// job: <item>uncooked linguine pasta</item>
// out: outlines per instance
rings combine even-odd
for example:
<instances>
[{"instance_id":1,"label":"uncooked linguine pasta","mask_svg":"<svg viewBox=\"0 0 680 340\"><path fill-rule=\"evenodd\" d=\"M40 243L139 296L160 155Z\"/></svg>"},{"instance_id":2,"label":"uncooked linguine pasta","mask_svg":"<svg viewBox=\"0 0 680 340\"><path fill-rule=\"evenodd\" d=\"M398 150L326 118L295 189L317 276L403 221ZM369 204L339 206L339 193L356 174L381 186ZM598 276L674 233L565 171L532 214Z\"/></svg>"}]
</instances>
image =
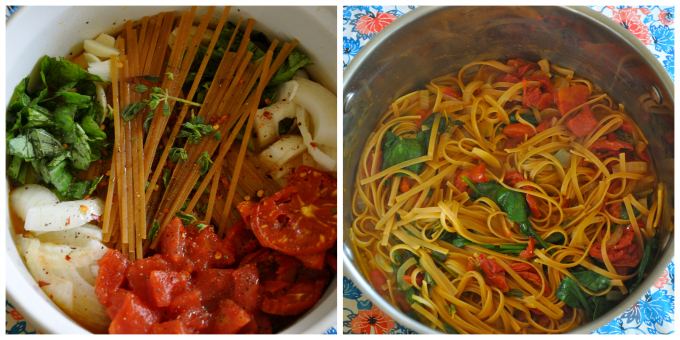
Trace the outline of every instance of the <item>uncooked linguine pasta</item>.
<instances>
[{"instance_id":1,"label":"uncooked linguine pasta","mask_svg":"<svg viewBox=\"0 0 680 340\"><path fill-rule=\"evenodd\" d=\"M603 315L638 286L647 273L658 248L655 232L660 220L664 185L658 182L647 148L648 142L627 111L594 83L544 59L535 63L513 58L504 63L497 61L479 61L464 66L459 72L432 79L424 88L397 99L379 121L361 155L352 204L353 219L351 237L361 272L384 298L411 317L444 333L562 333Z\"/></svg>"}]
</instances>

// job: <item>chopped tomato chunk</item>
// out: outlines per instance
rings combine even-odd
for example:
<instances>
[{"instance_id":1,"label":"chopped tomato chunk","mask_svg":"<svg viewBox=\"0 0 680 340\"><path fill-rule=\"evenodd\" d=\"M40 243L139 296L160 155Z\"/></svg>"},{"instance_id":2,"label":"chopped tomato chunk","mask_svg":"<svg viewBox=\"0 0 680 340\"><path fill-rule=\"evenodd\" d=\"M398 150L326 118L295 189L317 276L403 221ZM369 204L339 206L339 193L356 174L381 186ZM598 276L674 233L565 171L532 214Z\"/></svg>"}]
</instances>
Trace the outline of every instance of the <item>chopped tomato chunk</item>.
<instances>
[{"instance_id":1,"label":"chopped tomato chunk","mask_svg":"<svg viewBox=\"0 0 680 340\"><path fill-rule=\"evenodd\" d=\"M533 237L529 237L529 241L526 249L520 252L519 256L528 260L532 257L535 244L534 238Z\"/></svg>"},{"instance_id":2,"label":"chopped tomato chunk","mask_svg":"<svg viewBox=\"0 0 680 340\"><path fill-rule=\"evenodd\" d=\"M519 276L538 286L544 286L544 293L543 295L547 297L551 294L551 290L549 284L544 284L541 278L535 268L529 264L519 262L521 263L515 263L510 266Z\"/></svg>"},{"instance_id":3,"label":"chopped tomato chunk","mask_svg":"<svg viewBox=\"0 0 680 340\"><path fill-rule=\"evenodd\" d=\"M497 287L503 292L509 291L509 287L505 276L506 272L501 266L497 264L495 259L487 259L482 253L475 262L472 258L469 258L468 271L477 271L482 273L487 284Z\"/></svg>"},{"instance_id":4,"label":"chopped tomato chunk","mask_svg":"<svg viewBox=\"0 0 680 340\"><path fill-rule=\"evenodd\" d=\"M418 119L417 119L414 121L418 129L421 129L421 125L423 121L424 121L428 118L431 113L426 110L421 109L417 114L418 115L422 118Z\"/></svg>"},{"instance_id":5,"label":"chopped tomato chunk","mask_svg":"<svg viewBox=\"0 0 680 340\"><path fill-rule=\"evenodd\" d=\"M642 251L637 242L634 242L635 234L632 225L628 225L624 230L622 235L615 245L610 246L606 248L606 252L609 259L613 266L628 267L634 267L638 265L642 258ZM595 242L591 248L590 247L589 255L599 259L604 260L601 252L602 246L602 242Z\"/></svg>"},{"instance_id":6,"label":"chopped tomato chunk","mask_svg":"<svg viewBox=\"0 0 680 340\"><path fill-rule=\"evenodd\" d=\"M249 313L233 301L229 299L224 299L219 303L218 311L215 315L216 318L211 327L211 333L218 334L237 334L241 329L243 327L250 322L252 318Z\"/></svg>"},{"instance_id":7,"label":"chopped tomato chunk","mask_svg":"<svg viewBox=\"0 0 680 340\"><path fill-rule=\"evenodd\" d=\"M584 137L594 129L598 122L590 109L589 105L585 104L581 112L569 120L567 121L566 125L569 130L573 132L576 136L580 137Z\"/></svg>"},{"instance_id":8,"label":"chopped tomato chunk","mask_svg":"<svg viewBox=\"0 0 680 340\"><path fill-rule=\"evenodd\" d=\"M519 123L514 123L506 126L503 130L503 134L509 138L521 141L524 141L526 136L527 139L533 137L535 134L534 130L530 127L526 125Z\"/></svg>"},{"instance_id":9,"label":"chopped tomato chunk","mask_svg":"<svg viewBox=\"0 0 680 340\"><path fill-rule=\"evenodd\" d=\"M562 116L574 108L585 103L587 100L589 89L586 85L578 85L574 85L567 87L563 87L559 89L558 94L557 103L558 101L558 108Z\"/></svg>"},{"instance_id":10,"label":"chopped tomato chunk","mask_svg":"<svg viewBox=\"0 0 680 340\"><path fill-rule=\"evenodd\" d=\"M445 87L443 93L451 97L456 98L461 98L461 93L456 91L454 91L449 87Z\"/></svg>"},{"instance_id":11,"label":"chopped tomato chunk","mask_svg":"<svg viewBox=\"0 0 680 340\"><path fill-rule=\"evenodd\" d=\"M387 285L387 280L379 269L374 269L369 275L369 279L372 285L377 291L382 293L383 294L387 292L387 291L386 287L384 290L383 286Z\"/></svg>"}]
</instances>

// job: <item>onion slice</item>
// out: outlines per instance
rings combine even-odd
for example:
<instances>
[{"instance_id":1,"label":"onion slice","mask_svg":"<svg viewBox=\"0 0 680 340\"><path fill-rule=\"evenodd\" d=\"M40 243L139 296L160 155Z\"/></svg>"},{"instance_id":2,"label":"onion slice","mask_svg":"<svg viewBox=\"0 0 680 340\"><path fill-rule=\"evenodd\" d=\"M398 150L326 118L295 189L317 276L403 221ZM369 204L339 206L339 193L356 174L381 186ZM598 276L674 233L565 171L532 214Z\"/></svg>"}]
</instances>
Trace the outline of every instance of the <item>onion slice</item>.
<instances>
[{"instance_id":1,"label":"onion slice","mask_svg":"<svg viewBox=\"0 0 680 340\"><path fill-rule=\"evenodd\" d=\"M333 147L337 147L337 123L336 119L337 103L337 97L331 92L320 84L306 79L293 77L297 81L298 87L295 95L293 99L304 107L310 113L311 121L307 127L312 135L314 143L321 144ZM311 124L313 124L313 129L311 129Z\"/></svg>"},{"instance_id":2,"label":"onion slice","mask_svg":"<svg viewBox=\"0 0 680 340\"><path fill-rule=\"evenodd\" d=\"M333 152L329 154L324 153L323 149L320 149L318 144L314 143L308 128L307 110L300 105L298 105L296 117L299 123L300 132L309 152L322 170L332 172L337 171L336 166L336 158L337 152Z\"/></svg>"}]
</instances>

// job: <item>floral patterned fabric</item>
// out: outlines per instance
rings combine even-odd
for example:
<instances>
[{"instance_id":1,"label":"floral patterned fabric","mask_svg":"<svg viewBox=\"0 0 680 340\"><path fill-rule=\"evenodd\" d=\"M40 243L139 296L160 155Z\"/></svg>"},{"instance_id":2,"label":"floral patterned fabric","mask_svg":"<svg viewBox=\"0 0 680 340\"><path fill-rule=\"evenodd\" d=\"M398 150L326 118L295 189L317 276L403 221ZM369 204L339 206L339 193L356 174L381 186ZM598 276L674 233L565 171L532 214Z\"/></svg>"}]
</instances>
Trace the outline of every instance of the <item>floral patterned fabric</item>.
<instances>
[{"instance_id":1,"label":"floral patterned fabric","mask_svg":"<svg viewBox=\"0 0 680 340\"><path fill-rule=\"evenodd\" d=\"M598 334L674 334L674 262L671 263L663 274L641 300L624 313L593 333ZM646 6L635 7L623 6L591 6L627 29L642 41L663 65L674 80L674 7ZM384 27L417 6L343 6L343 68L347 66L363 46ZM414 332L406 328L381 311L367 299L349 278L343 277L343 333L348 334L413 334Z\"/></svg>"}]
</instances>

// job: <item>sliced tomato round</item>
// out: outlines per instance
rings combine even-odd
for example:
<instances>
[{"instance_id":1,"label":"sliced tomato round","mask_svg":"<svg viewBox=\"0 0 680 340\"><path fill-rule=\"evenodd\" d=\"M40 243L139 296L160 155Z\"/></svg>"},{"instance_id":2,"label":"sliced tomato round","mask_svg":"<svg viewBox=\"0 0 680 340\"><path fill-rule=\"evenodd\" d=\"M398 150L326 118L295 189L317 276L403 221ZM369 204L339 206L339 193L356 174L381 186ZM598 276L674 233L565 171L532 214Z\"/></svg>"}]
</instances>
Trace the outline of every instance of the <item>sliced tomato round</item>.
<instances>
[{"instance_id":1,"label":"sliced tomato round","mask_svg":"<svg viewBox=\"0 0 680 340\"><path fill-rule=\"evenodd\" d=\"M263 246L276 250L289 255L308 255L324 251L332 247L337 239L337 185L335 180L325 172L306 166L300 166L296 172L291 178L285 188L270 197L264 199L253 209L251 223L253 232Z\"/></svg>"},{"instance_id":2,"label":"sliced tomato round","mask_svg":"<svg viewBox=\"0 0 680 340\"><path fill-rule=\"evenodd\" d=\"M277 315L296 315L301 313L312 307L319 299L323 292L324 285L323 281L319 280L314 282L306 281L298 283L287 289L281 290L274 294L264 293L262 304L262 311L266 313Z\"/></svg>"}]
</instances>

